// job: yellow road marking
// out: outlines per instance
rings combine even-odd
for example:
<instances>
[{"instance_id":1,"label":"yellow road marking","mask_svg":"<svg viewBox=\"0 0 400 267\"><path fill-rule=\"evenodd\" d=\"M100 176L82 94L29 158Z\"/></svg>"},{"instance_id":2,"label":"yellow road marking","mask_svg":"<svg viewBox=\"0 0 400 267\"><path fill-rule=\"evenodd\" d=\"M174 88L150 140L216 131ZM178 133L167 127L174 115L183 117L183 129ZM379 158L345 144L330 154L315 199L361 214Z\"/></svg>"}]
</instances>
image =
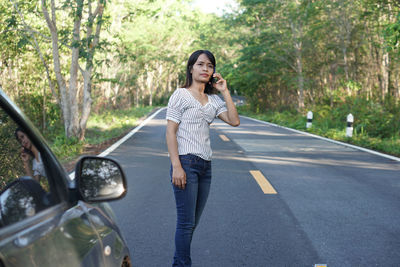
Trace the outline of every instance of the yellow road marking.
<instances>
[{"instance_id":1,"label":"yellow road marking","mask_svg":"<svg viewBox=\"0 0 400 267\"><path fill-rule=\"evenodd\" d=\"M260 171L256 170L251 170L250 172L261 188L265 195L266 194L277 194L277 193L273 187Z\"/></svg>"},{"instance_id":2,"label":"yellow road marking","mask_svg":"<svg viewBox=\"0 0 400 267\"><path fill-rule=\"evenodd\" d=\"M230 139L224 135L220 134L222 135L219 135L219 136L222 140L228 142L226 141L230 141Z\"/></svg>"}]
</instances>

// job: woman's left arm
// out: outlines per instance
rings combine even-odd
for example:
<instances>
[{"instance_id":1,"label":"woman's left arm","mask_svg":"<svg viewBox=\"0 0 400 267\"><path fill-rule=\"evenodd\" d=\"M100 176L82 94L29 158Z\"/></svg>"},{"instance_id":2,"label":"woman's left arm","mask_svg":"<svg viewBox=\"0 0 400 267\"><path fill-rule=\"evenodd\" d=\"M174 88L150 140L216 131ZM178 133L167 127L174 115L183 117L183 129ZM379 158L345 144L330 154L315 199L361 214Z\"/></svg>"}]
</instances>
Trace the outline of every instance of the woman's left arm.
<instances>
[{"instance_id":1,"label":"woman's left arm","mask_svg":"<svg viewBox=\"0 0 400 267\"><path fill-rule=\"evenodd\" d=\"M227 83L226 82L219 73L214 73L214 77L218 78L218 81L214 84L213 85L223 96L226 104L227 110L226 112L221 113L218 117L225 122L230 125L235 127L240 125L240 121L236 107L233 101L229 91L227 87Z\"/></svg>"}]
</instances>

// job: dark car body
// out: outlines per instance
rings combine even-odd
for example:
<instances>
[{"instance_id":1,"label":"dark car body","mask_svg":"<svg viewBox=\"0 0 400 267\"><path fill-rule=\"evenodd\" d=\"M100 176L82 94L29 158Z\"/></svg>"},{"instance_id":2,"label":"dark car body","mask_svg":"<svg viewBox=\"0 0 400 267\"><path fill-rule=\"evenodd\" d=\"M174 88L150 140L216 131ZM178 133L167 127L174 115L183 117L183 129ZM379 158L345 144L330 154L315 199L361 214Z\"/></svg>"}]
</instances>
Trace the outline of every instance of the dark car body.
<instances>
[{"instance_id":1,"label":"dark car body","mask_svg":"<svg viewBox=\"0 0 400 267\"><path fill-rule=\"evenodd\" d=\"M95 157L83 157L77 164L74 178L70 178L47 145L41 135L19 109L4 93L0 87L0 106L3 118L0 118L0 128L4 123L4 118L23 130L39 151L45 168L48 185L47 191L42 189L39 184L30 177L18 177L1 189L0 197L0 266L130 266L130 256L128 248L115 221L113 213L106 201L122 198L126 193L126 181L123 172L118 163L111 159ZM0 177L8 177L4 172ZM8 166L8 170L12 170L12 166Z\"/></svg>"}]
</instances>

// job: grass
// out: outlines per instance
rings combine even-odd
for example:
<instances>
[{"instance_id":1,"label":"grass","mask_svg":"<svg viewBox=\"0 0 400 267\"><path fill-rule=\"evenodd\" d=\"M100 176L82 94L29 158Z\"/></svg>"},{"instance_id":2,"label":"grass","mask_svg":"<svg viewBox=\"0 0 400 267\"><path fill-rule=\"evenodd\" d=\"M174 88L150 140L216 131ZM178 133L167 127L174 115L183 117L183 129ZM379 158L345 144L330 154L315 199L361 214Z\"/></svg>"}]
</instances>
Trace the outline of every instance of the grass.
<instances>
[{"instance_id":1,"label":"grass","mask_svg":"<svg viewBox=\"0 0 400 267\"><path fill-rule=\"evenodd\" d=\"M306 127L306 116L300 113L284 111L282 112L275 112L257 113L250 111L249 106L242 106L237 108L240 114L253 118L277 124L283 126L307 132L335 140L355 145L395 156L400 157L400 135L396 134L388 138L370 137L367 132L360 130L358 133L356 127L353 133L353 138L346 137L346 122L338 123L324 116L314 116L312 127L308 129Z\"/></svg>"},{"instance_id":2,"label":"grass","mask_svg":"<svg viewBox=\"0 0 400 267\"><path fill-rule=\"evenodd\" d=\"M108 110L102 113L95 114L91 114L87 124L85 139L82 141L72 138L66 138L64 132L59 133L54 139L50 141L50 145L53 151L63 164L64 163L75 158L84 152L85 148L96 145L100 145L108 140L122 136L139 124L140 119L146 115L154 109L154 107L140 107L138 108L134 108L122 110Z\"/></svg>"},{"instance_id":3,"label":"grass","mask_svg":"<svg viewBox=\"0 0 400 267\"><path fill-rule=\"evenodd\" d=\"M149 113L154 107L140 107L138 108L134 108L127 110L117 110L107 111L101 114L93 114L88 121L85 139L88 144L99 144L112 138L117 137L125 133L129 130L136 126L139 119Z\"/></svg>"}]
</instances>

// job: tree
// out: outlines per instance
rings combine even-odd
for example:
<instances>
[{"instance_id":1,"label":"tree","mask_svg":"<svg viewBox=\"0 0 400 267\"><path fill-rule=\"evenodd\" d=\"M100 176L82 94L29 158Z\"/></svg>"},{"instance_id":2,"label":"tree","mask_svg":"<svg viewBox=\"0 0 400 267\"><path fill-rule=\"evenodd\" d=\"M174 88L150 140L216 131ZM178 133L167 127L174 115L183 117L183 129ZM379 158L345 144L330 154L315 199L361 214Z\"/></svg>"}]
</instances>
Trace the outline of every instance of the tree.
<instances>
[{"instance_id":1,"label":"tree","mask_svg":"<svg viewBox=\"0 0 400 267\"><path fill-rule=\"evenodd\" d=\"M197 48L194 42L199 34L197 22L201 19L199 15L190 11L188 5L188 1L181 1L158 0L150 2L149 1L124 1L123 17L123 21L121 29L116 36L119 41L118 57L120 61L118 65L119 73L114 74L118 81L114 86L123 86L134 87L131 91L134 93L137 104L146 100L145 104L153 105L155 95L156 96L162 97L171 93L173 87L178 87L181 82L185 64L189 53Z\"/></svg>"},{"instance_id":2,"label":"tree","mask_svg":"<svg viewBox=\"0 0 400 267\"><path fill-rule=\"evenodd\" d=\"M42 8L42 12L51 35L53 62L53 68L56 78L60 95L60 103L63 116L65 132L67 137L77 137L81 140L84 138L87 120L90 113L92 100L91 93L92 86L93 62L94 54L99 45L100 32L103 22L103 14L106 4L106 0L97 0L94 7L94 0L87 0L65 1L62 5L57 6L55 0L51 0L50 4L45 0L41 0ZM70 66L69 77L69 81L67 86L65 75L63 74L60 57L61 50L60 35L69 41ZM63 36L65 32L60 32L58 26L57 13L58 7L68 8L73 22L72 32L66 32L66 36ZM78 86L78 69L83 77L83 83L82 102Z\"/></svg>"},{"instance_id":3,"label":"tree","mask_svg":"<svg viewBox=\"0 0 400 267\"><path fill-rule=\"evenodd\" d=\"M238 14L237 20L238 24L245 23L248 29L244 29L241 35L237 41L246 43L246 46L242 48L242 56L238 62L238 65L246 66L249 72L253 72L252 75L248 75L249 79L246 83L254 85L255 80L260 80L260 86L269 92L269 97L282 95L280 89L284 83L287 88L292 88L291 84L296 84L297 107L300 111L304 106L305 77L304 70L305 66L303 57L309 49L309 43L307 37L309 29L309 23L310 18L313 14L313 7L314 3L311 1L299 1L295 0L277 1L244 0L240 3L243 11ZM290 94L286 94L286 103L292 102ZM273 77L277 84L265 81ZM276 76L277 71L281 74ZM274 93L273 90L280 90Z\"/></svg>"}]
</instances>

